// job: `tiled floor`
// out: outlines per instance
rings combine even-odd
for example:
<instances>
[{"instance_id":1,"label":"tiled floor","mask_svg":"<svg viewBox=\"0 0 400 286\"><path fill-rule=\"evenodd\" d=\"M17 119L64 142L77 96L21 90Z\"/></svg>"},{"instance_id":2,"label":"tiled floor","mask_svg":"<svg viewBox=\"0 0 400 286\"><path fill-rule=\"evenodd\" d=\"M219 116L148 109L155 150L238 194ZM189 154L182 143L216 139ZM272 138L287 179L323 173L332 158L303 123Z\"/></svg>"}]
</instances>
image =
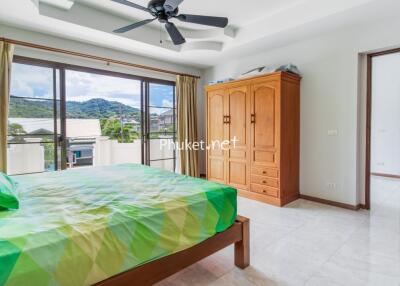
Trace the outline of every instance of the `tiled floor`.
<instances>
[{"instance_id":1,"label":"tiled floor","mask_svg":"<svg viewBox=\"0 0 400 286\"><path fill-rule=\"evenodd\" d=\"M213 286L226 285L313 285L321 286L332 285L393 285L400 286L400 181L378 178L372 178L372 213L365 211L355 212L302 200L296 202L282 209L241 198L239 200L239 213L251 219L251 266L244 271L233 267L233 251L232 246L194 265L158 284L158 286L177 285L209 285Z\"/></svg>"}]
</instances>

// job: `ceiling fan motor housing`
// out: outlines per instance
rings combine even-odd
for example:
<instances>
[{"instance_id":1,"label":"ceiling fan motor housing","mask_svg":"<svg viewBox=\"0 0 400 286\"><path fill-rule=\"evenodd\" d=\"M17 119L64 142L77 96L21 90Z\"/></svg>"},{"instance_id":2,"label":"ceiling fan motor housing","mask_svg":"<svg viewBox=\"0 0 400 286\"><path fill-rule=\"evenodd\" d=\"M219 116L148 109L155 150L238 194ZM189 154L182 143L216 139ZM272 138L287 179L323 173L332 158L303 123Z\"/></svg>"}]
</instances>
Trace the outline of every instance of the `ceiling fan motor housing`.
<instances>
[{"instance_id":1,"label":"ceiling fan motor housing","mask_svg":"<svg viewBox=\"0 0 400 286\"><path fill-rule=\"evenodd\" d=\"M178 6L185 0L151 0L148 4L147 8L129 1L127 0L110 0L130 7L131 7L150 13L154 18L137 22L121 28L114 30L115 33L124 33L151 23L157 19L161 23L165 24L165 27L174 44L176 45L180 45L186 42L184 37L174 23L169 21L172 17L183 22L198 24L215 27L224 28L228 25L228 18L224 17L204 16L200 15L184 14L178 15L179 11Z\"/></svg>"},{"instance_id":2,"label":"ceiling fan motor housing","mask_svg":"<svg viewBox=\"0 0 400 286\"><path fill-rule=\"evenodd\" d=\"M167 20L179 14L179 10L177 7L175 10L171 11L166 11L166 7L165 9L164 4L167 0L151 0L148 5L148 9L149 9L151 14L158 19L161 23L165 23L169 21Z\"/></svg>"}]
</instances>

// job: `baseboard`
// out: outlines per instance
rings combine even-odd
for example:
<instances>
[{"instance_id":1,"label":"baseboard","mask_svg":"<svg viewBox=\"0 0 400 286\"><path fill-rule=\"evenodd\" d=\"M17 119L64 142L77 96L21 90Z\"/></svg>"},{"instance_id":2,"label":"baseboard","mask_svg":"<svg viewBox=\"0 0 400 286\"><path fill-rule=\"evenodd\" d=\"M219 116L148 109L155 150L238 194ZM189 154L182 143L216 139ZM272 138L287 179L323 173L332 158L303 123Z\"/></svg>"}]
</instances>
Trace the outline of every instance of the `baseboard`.
<instances>
[{"instance_id":1,"label":"baseboard","mask_svg":"<svg viewBox=\"0 0 400 286\"><path fill-rule=\"evenodd\" d=\"M376 176L389 178L400 179L400 175L387 174L381 173L371 173L371 175Z\"/></svg>"},{"instance_id":2,"label":"baseboard","mask_svg":"<svg viewBox=\"0 0 400 286\"><path fill-rule=\"evenodd\" d=\"M352 205L344 203L337 202L329 200L319 198L300 194L300 198L303 199L319 203L337 207L346 209L351 210L357 211L362 208L363 205Z\"/></svg>"},{"instance_id":3,"label":"baseboard","mask_svg":"<svg viewBox=\"0 0 400 286\"><path fill-rule=\"evenodd\" d=\"M368 209L365 204L359 204L358 207L359 209L363 209L367 210Z\"/></svg>"}]
</instances>

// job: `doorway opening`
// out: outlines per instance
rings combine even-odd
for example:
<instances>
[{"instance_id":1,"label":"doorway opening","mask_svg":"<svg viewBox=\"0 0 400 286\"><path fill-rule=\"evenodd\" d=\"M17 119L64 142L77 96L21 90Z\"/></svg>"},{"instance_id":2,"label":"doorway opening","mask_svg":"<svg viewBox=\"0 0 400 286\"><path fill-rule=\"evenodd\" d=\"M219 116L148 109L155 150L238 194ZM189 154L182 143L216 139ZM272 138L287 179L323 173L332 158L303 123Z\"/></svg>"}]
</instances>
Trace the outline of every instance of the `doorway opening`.
<instances>
[{"instance_id":1,"label":"doorway opening","mask_svg":"<svg viewBox=\"0 0 400 286\"><path fill-rule=\"evenodd\" d=\"M400 49L395 49L368 55L367 98L367 117L366 160L366 175L365 204L367 210L389 202L394 195L400 197L400 99L400 54Z\"/></svg>"}]
</instances>

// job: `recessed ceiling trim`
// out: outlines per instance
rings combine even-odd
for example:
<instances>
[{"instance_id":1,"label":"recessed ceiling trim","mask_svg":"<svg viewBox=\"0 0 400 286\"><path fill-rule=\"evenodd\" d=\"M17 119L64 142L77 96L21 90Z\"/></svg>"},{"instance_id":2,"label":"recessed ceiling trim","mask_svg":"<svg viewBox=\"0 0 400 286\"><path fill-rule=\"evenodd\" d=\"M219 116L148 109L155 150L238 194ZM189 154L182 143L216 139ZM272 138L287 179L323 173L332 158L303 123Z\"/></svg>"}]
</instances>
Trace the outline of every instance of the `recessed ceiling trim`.
<instances>
[{"instance_id":1,"label":"recessed ceiling trim","mask_svg":"<svg viewBox=\"0 0 400 286\"><path fill-rule=\"evenodd\" d=\"M74 1L76 0L39 0L40 3L44 3L48 5L50 5L57 8L65 10L70 10L74 4Z\"/></svg>"},{"instance_id":2,"label":"recessed ceiling trim","mask_svg":"<svg viewBox=\"0 0 400 286\"><path fill-rule=\"evenodd\" d=\"M218 52L222 51L223 47L223 43L219 42L207 41L199 41L197 42L188 42L184 45L181 46L181 52L196 51L202 50L205 51L214 51Z\"/></svg>"},{"instance_id":3,"label":"recessed ceiling trim","mask_svg":"<svg viewBox=\"0 0 400 286\"><path fill-rule=\"evenodd\" d=\"M214 29L200 30L196 30L181 28L180 29L182 33L186 38L191 39L218 39L221 41L234 39L236 35L236 29L232 27L229 26L223 29Z\"/></svg>"}]
</instances>

